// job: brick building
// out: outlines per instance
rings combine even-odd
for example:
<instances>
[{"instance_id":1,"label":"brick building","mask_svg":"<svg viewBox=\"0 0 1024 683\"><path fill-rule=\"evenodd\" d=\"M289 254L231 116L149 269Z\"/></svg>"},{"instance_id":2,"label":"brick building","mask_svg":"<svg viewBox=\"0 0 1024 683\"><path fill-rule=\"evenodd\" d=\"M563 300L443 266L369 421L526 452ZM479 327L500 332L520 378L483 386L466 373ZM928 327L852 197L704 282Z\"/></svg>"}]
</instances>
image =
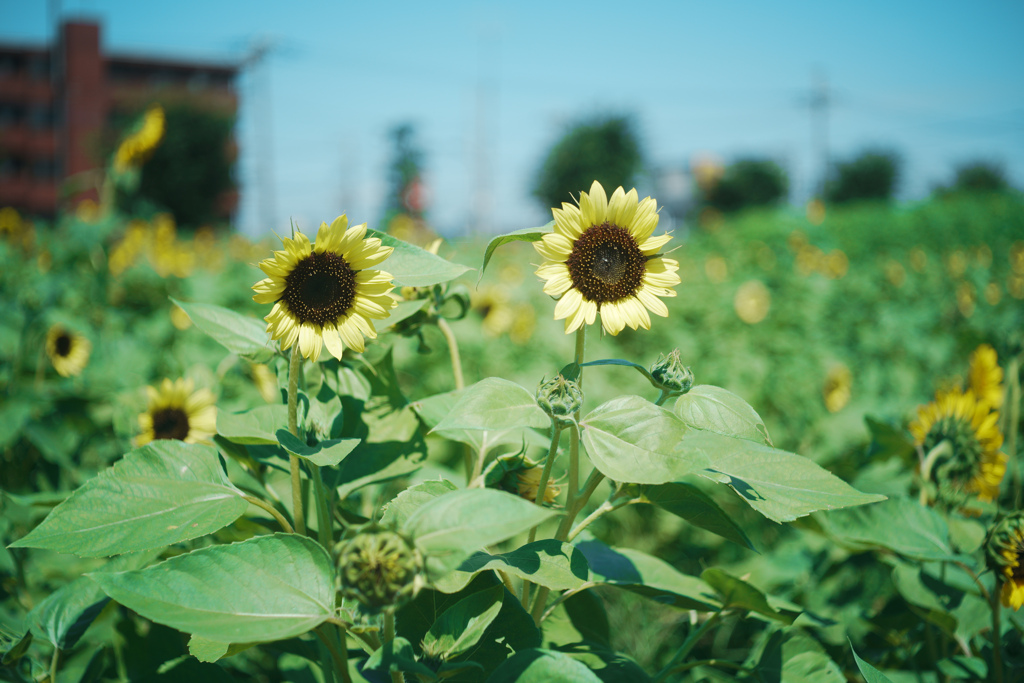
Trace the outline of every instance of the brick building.
<instances>
[{"instance_id":1,"label":"brick building","mask_svg":"<svg viewBox=\"0 0 1024 683\"><path fill-rule=\"evenodd\" d=\"M11 206L23 213L52 216L63 203L80 196L92 196L101 174L94 172L105 166L104 151L109 151L111 122L135 115L152 102L171 103L183 102L233 116L239 107L235 84L239 69L237 64L183 60L139 55L103 54L99 24L70 20L62 24L54 46L35 46L0 44L0 206ZM236 206L236 191L219 203L227 216Z\"/></svg>"}]
</instances>

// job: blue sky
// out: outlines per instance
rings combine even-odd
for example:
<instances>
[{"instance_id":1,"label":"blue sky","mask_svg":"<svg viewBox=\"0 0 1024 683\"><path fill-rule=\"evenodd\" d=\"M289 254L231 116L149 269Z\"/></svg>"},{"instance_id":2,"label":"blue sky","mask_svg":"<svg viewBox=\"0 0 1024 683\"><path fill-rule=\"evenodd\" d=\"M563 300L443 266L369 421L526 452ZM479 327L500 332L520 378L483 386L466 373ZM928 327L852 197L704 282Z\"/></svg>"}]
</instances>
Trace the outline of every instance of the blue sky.
<instances>
[{"instance_id":1,"label":"blue sky","mask_svg":"<svg viewBox=\"0 0 1024 683\"><path fill-rule=\"evenodd\" d=\"M650 168L687 167L696 154L708 153L727 161L743 155L772 156L789 169L795 203L805 199L821 167L812 145L811 118L806 102L816 73L825 76L834 98L828 122L830 154L841 160L873 145L896 149L904 158L901 198L924 197L935 183L948 181L957 162L981 158L1002 162L1018 188L1024 184L1024 4L1016 0L961 2L653 2L563 2L540 0L509 2L277 2L213 0L151 3L128 0L63 0L63 15L100 19L105 50L237 59L258 39L272 42L267 90L251 74L240 81L242 104L238 131L243 204L238 223L249 233L285 232L290 218L309 228L342 212L375 228L381 216L389 154L387 131L400 122L414 122L426 160L431 222L445 235L465 234L480 215L489 230L502 231L544 223L551 215L528 194L531 181L547 150L572 121L599 113L630 114L636 119ZM44 42L53 34L46 1L0 0L0 40ZM270 115L274 216L260 212L255 195L256 106Z\"/></svg>"}]
</instances>

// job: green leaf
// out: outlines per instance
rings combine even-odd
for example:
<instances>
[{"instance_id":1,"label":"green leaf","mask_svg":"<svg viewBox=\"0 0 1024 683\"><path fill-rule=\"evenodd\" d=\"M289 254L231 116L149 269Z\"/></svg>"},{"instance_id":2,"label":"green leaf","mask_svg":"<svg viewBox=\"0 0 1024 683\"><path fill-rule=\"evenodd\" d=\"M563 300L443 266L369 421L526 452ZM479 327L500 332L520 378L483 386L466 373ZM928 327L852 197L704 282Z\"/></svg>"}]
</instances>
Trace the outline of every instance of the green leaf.
<instances>
[{"instance_id":1,"label":"green leaf","mask_svg":"<svg viewBox=\"0 0 1024 683\"><path fill-rule=\"evenodd\" d=\"M486 683L550 683L555 680L561 683L601 683L601 679L585 665L560 652L538 648L520 651L511 657L498 667L488 679Z\"/></svg>"},{"instance_id":2,"label":"green leaf","mask_svg":"<svg viewBox=\"0 0 1024 683\"><path fill-rule=\"evenodd\" d=\"M501 610L505 591L503 586L494 586L466 597L444 611L432 625L424 638L421 646L424 652L433 658L444 661L462 654L477 644L486 630Z\"/></svg>"},{"instance_id":3,"label":"green leaf","mask_svg":"<svg viewBox=\"0 0 1024 683\"><path fill-rule=\"evenodd\" d=\"M706 494L694 485L678 482L673 482L668 484L654 485L645 487L643 493L644 500L688 521L693 525L721 536L741 546L755 550L750 541L741 528Z\"/></svg>"},{"instance_id":4,"label":"green leaf","mask_svg":"<svg viewBox=\"0 0 1024 683\"><path fill-rule=\"evenodd\" d=\"M196 326L231 352L254 362L264 363L275 355L275 350L270 344L270 338L266 330L266 324L261 320L242 315L229 309L214 305L198 303L187 303L171 298L171 301L183 309Z\"/></svg>"},{"instance_id":5,"label":"green leaf","mask_svg":"<svg viewBox=\"0 0 1024 683\"><path fill-rule=\"evenodd\" d=\"M527 530L553 516L557 512L534 505L519 497L506 492L489 489L476 488L454 491L429 501L411 514L402 529L410 535L427 558L427 567L432 576L441 576L459 566L469 555L485 546L500 542Z\"/></svg>"},{"instance_id":6,"label":"green leaf","mask_svg":"<svg viewBox=\"0 0 1024 683\"><path fill-rule=\"evenodd\" d=\"M745 581L730 575L718 568L710 568L701 573L701 578L723 597L722 603L725 608L736 608L748 610L762 615L789 625L793 623L796 615L782 613L771 607L764 593Z\"/></svg>"},{"instance_id":7,"label":"green leaf","mask_svg":"<svg viewBox=\"0 0 1024 683\"><path fill-rule=\"evenodd\" d=\"M278 440L276 434L277 430L287 427L288 421L287 405L267 405L239 413L228 413L224 411L217 411L217 430L220 435L233 442L245 445L278 445Z\"/></svg>"},{"instance_id":8,"label":"green leaf","mask_svg":"<svg viewBox=\"0 0 1024 683\"><path fill-rule=\"evenodd\" d=\"M536 430L526 427L517 427L509 429L500 429L491 431L474 429L432 429L431 434L469 445L477 452L487 451L496 446L504 444L526 444L544 448L549 447L550 439L543 437ZM436 395L409 404L428 428L433 428L445 418L452 410L465 390L459 390Z\"/></svg>"},{"instance_id":9,"label":"green leaf","mask_svg":"<svg viewBox=\"0 0 1024 683\"><path fill-rule=\"evenodd\" d=\"M332 467L337 465L349 455L361 442L359 438L339 439L332 439L323 441L314 446L308 446L284 428L276 432L278 442L287 452L307 460L320 467Z\"/></svg>"},{"instance_id":10,"label":"green leaf","mask_svg":"<svg viewBox=\"0 0 1024 683\"><path fill-rule=\"evenodd\" d=\"M344 499L359 488L410 474L423 466L425 455L421 442L416 441L390 441L381 443L360 443L350 456L341 461L335 470L330 470L340 499Z\"/></svg>"},{"instance_id":11,"label":"green leaf","mask_svg":"<svg viewBox=\"0 0 1024 683\"><path fill-rule=\"evenodd\" d=\"M577 630L582 638L600 644L607 648L611 648L611 639L609 618L603 602L592 589L588 589L575 593L562 603L573 627Z\"/></svg>"},{"instance_id":12,"label":"green leaf","mask_svg":"<svg viewBox=\"0 0 1024 683\"><path fill-rule=\"evenodd\" d=\"M654 384L655 380L646 367L633 362L621 359L601 359L582 363L579 367L598 366L621 366L633 368L642 374L646 379Z\"/></svg>"},{"instance_id":13,"label":"green leaf","mask_svg":"<svg viewBox=\"0 0 1024 683\"><path fill-rule=\"evenodd\" d=\"M550 426L550 419L537 404L534 395L514 382L495 377L491 377L466 388L455 403L449 413L431 431L441 431L458 429L504 431L518 427L540 428Z\"/></svg>"},{"instance_id":14,"label":"green leaf","mask_svg":"<svg viewBox=\"0 0 1024 683\"><path fill-rule=\"evenodd\" d=\"M458 489L454 484L446 480L423 482L404 490L384 507L383 513L380 521L381 525L391 528L402 528L411 514L424 504L438 497Z\"/></svg>"},{"instance_id":15,"label":"green leaf","mask_svg":"<svg viewBox=\"0 0 1024 683\"><path fill-rule=\"evenodd\" d=\"M914 443L908 432L900 427L869 416L865 416L865 422L871 434L872 440L870 455L874 458L882 459L894 456L903 457L911 457L914 452Z\"/></svg>"},{"instance_id":16,"label":"green leaf","mask_svg":"<svg viewBox=\"0 0 1024 683\"><path fill-rule=\"evenodd\" d=\"M686 424L695 429L705 430L728 436L746 439L761 443L772 445L767 429L759 415L748 403L738 396L720 387L709 385L698 385L677 399L673 411Z\"/></svg>"},{"instance_id":17,"label":"green leaf","mask_svg":"<svg viewBox=\"0 0 1024 683\"><path fill-rule=\"evenodd\" d=\"M213 663L222 658L232 656L253 646L253 643L230 644L211 640L192 634L188 642L189 653L198 660L202 662Z\"/></svg>"},{"instance_id":18,"label":"green leaf","mask_svg":"<svg viewBox=\"0 0 1024 683\"><path fill-rule=\"evenodd\" d=\"M483 552L474 553L458 567L456 574L467 573L473 574L488 570L499 570L554 590L579 589L587 583L589 576L587 561L582 552L571 545L552 539L530 543L510 552L494 555Z\"/></svg>"},{"instance_id":19,"label":"green leaf","mask_svg":"<svg viewBox=\"0 0 1024 683\"><path fill-rule=\"evenodd\" d=\"M586 541L577 544L577 548L585 555L591 571L591 580L626 589L664 604L672 605L679 608L703 611L717 611L721 606L717 596L708 584L699 578L683 574L664 561L636 550L621 548L611 548L598 541Z\"/></svg>"},{"instance_id":20,"label":"green leaf","mask_svg":"<svg viewBox=\"0 0 1024 683\"><path fill-rule=\"evenodd\" d=\"M378 267L391 274L396 285L403 286L423 287L450 281L472 269L461 264L453 263L441 257L389 235L369 228L365 236L379 238L383 245L393 247L395 251Z\"/></svg>"},{"instance_id":21,"label":"green leaf","mask_svg":"<svg viewBox=\"0 0 1024 683\"><path fill-rule=\"evenodd\" d=\"M231 523L244 513L248 504L224 474L216 450L210 447L169 440L159 440L131 452L111 467L87 482L53 510L39 526L11 546L42 548L89 557L101 557L157 548L209 534Z\"/></svg>"},{"instance_id":22,"label":"green leaf","mask_svg":"<svg viewBox=\"0 0 1024 683\"><path fill-rule=\"evenodd\" d=\"M384 322L389 326L395 325L415 315L419 312L429 303L429 299L416 299L407 301L399 301L395 308L391 309L389 316Z\"/></svg>"},{"instance_id":23,"label":"green leaf","mask_svg":"<svg viewBox=\"0 0 1024 683\"><path fill-rule=\"evenodd\" d=\"M690 473L704 469L709 464L703 456L694 452L682 453L676 449L688 429L673 413L638 396L623 396L601 405L582 420L582 438L591 461L599 471L614 481L644 484L660 484L675 481Z\"/></svg>"},{"instance_id":24,"label":"green leaf","mask_svg":"<svg viewBox=\"0 0 1024 683\"><path fill-rule=\"evenodd\" d=\"M106 604L110 600L90 578L82 576L56 590L39 603L29 612L28 621L34 634L54 644L62 650L72 649ZM100 571L121 571L140 568L156 558L156 552L144 553L134 553L113 558Z\"/></svg>"},{"instance_id":25,"label":"green leaf","mask_svg":"<svg viewBox=\"0 0 1024 683\"><path fill-rule=\"evenodd\" d=\"M805 457L744 439L729 437L706 431L697 431L688 435L681 446L682 451L701 454L710 461L710 467L699 473L709 479L727 484L752 507L766 517L777 522L788 522L817 510L827 510L870 503L885 500L884 496L861 493Z\"/></svg>"},{"instance_id":26,"label":"green leaf","mask_svg":"<svg viewBox=\"0 0 1024 683\"><path fill-rule=\"evenodd\" d=\"M486 247L483 262L480 269L481 278L495 250L502 245L517 241L533 242L540 241L544 235L552 232L554 225L553 220L541 227L522 229L499 235L492 238Z\"/></svg>"},{"instance_id":27,"label":"green leaf","mask_svg":"<svg viewBox=\"0 0 1024 683\"><path fill-rule=\"evenodd\" d=\"M381 647L370 655L362 666L362 671L399 672L407 672L431 677L427 680L433 680L434 673L429 667L416 661L416 657L413 647L407 639L401 637L397 637L383 643Z\"/></svg>"},{"instance_id":28,"label":"green leaf","mask_svg":"<svg viewBox=\"0 0 1024 683\"><path fill-rule=\"evenodd\" d=\"M988 676L988 666L986 660L978 657L966 657L959 654L946 659L940 660L937 664L938 671L951 679L962 680L986 680Z\"/></svg>"},{"instance_id":29,"label":"green leaf","mask_svg":"<svg viewBox=\"0 0 1024 683\"><path fill-rule=\"evenodd\" d=\"M332 615L334 600L334 568L331 558L320 545L308 538L292 534L272 534L229 545L213 546L175 557L147 569L118 573L89 573L111 598L151 620L210 640L226 643L266 642L297 636L314 628Z\"/></svg>"},{"instance_id":30,"label":"green leaf","mask_svg":"<svg viewBox=\"0 0 1024 683\"><path fill-rule=\"evenodd\" d=\"M820 520L826 531L839 542L858 549L879 548L890 550L904 557L917 560L956 560L961 559L951 547L947 523L939 513L908 498L893 498L869 507L841 511L822 516Z\"/></svg>"},{"instance_id":31,"label":"green leaf","mask_svg":"<svg viewBox=\"0 0 1024 683\"><path fill-rule=\"evenodd\" d=\"M852 646L852 641L847 640L851 643L851 649L856 663L862 675L864 676L866 683L893 683L890 679L869 663L864 660L860 657Z\"/></svg>"}]
</instances>

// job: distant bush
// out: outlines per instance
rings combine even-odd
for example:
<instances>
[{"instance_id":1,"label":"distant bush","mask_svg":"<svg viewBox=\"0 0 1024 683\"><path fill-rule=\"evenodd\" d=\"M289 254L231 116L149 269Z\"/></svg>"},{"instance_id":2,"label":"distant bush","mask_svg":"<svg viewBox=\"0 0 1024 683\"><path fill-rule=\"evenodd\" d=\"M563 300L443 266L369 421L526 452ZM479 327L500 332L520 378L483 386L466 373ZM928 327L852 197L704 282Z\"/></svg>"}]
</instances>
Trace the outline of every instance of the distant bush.
<instances>
[{"instance_id":1,"label":"distant bush","mask_svg":"<svg viewBox=\"0 0 1024 683\"><path fill-rule=\"evenodd\" d=\"M639 142L631 119L623 116L600 118L574 124L548 153L534 183L532 192L545 207L557 207L582 191L588 191L594 180L599 180L609 193L621 185L627 189L635 186L636 177L642 167L643 160Z\"/></svg>"},{"instance_id":2,"label":"distant bush","mask_svg":"<svg viewBox=\"0 0 1024 683\"><path fill-rule=\"evenodd\" d=\"M948 186L939 186L936 190L936 195L943 196L955 193L978 192L1003 192L1010 189L1003 167L997 163L985 161L974 161L957 166L953 182Z\"/></svg>"},{"instance_id":3,"label":"distant bush","mask_svg":"<svg viewBox=\"0 0 1024 683\"><path fill-rule=\"evenodd\" d=\"M899 178L900 158L895 152L881 150L865 151L851 160L836 164L833 175L826 186L826 197L828 201L839 204L865 200L878 200L889 201L895 193Z\"/></svg>"},{"instance_id":4,"label":"distant bush","mask_svg":"<svg viewBox=\"0 0 1024 683\"><path fill-rule=\"evenodd\" d=\"M774 161L767 159L742 159L730 165L719 180L706 191L704 203L724 212L731 212L750 207L776 204L786 199L789 189L789 181L785 170Z\"/></svg>"}]
</instances>

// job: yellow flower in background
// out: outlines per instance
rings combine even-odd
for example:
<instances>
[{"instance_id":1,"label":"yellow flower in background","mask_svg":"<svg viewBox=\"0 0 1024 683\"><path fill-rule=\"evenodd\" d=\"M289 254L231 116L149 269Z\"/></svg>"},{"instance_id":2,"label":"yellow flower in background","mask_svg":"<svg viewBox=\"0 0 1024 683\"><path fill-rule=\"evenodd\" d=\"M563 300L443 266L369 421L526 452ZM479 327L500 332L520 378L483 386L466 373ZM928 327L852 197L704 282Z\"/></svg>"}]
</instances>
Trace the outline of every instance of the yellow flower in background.
<instances>
[{"instance_id":1,"label":"yellow flower in background","mask_svg":"<svg viewBox=\"0 0 1024 683\"><path fill-rule=\"evenodd\" d=\"M847 274L849 267L849 259L843 251L838 249L834 249L824 256L821 262L822 274L831 279L841 279Z\"/></svg>"},{"instance_id":2,"label":"yellow flower in background","mask_svg":"<svg viewBox=\"0 0 1024 683\"><path fill-rule=\"evenodd\" d=\"M948 442L949 453L940 456L930 467L931 478L939 484L938 494L940 501L958 502L948 494L968 493L987 503L995 500L1006 470L1007 456L999 451L1004 438L998 428L999 412L989 410L988 405L979 402L971 391L954 389L937 395L934 401L918 408L917 417L908 427L916 442L927 455L944 441Z\"/></svg>"},{"instance_id":3,"label":"yellow flower in background","mask_svg":"<svg viewBox=\"0 0 1024 683\"><path fill-rule=\"evenodd\" d=\"M545 261L535 273L545 281L544 292L559 299L553 315L556 320L565 319L565 333L572 333L584 325L593 324L600 312L602 327L608 333L615 336L627 325L633 329L650 327L649 311L666 318L669 310L659 298L676 296L672 288L680 283L677 260L661 257L658 252L672 237L668 234L652 236L658 222L656 201L648 197L639 202L635 188L625 193L622 187L617 188L609 201L601 184L595 180L589 193L581 192L578 207L568 203L552 210L555 220L554 231L533 244Z\"/></svg>"},{"instance_id":4,"label":"yellow flower in background","mask_svg":"<svg viewBox=\"0 0 1024 683\"><path fill-rule=\"evenodd\" d=\"M760 280L751 280L742 284L738 289L734 297L734 309L738 317L744 322L750 324L757 324L766 318L770 309L771 295L767 287Z\"/></svg>"},{"instance_id":5,"label":"yellow flower in background","mask_svg":"<svg viewBox=\"0 0 1024 683\"><path fill-rule=\"evenodd\" d=\"M538 497L538 492L543 469L540 465L527 469L519 470L516 474L517 494L528 501L536 501ZM550 504L554 503L561 491L561 487L556 485L549 479L545 489L543 500L538 502L546 504Z\"/></svg>"},{"instance_id":6,"label":"yellow flower in background","mask_svg":"<svg viewBox=\"0 0 1024 683\"><path fill-rule=\"evenodd\" d=\"M927 266L928 261L928 257L926 253L920 246L914 248L910 251L909 258L910 264L915 271L919 273L924 272Z\"/></svg>"},{"instance_id":7,"label":"yellow flower in background","mask_svg":"<svg viewBox=\"0 0 1024 683\"><path fill-rule=\"evenodd\" d=\"M852 372L845 364L839 363L832 366L826 377L823 388L823 398L826 409L831 413L837 413L848 404L852 393Z\"/></svg>"},{"instance_id":8,"label":"yellow flower in background","mask_svg":"<svg viewBox=\"0 0 1024 683\"><path fill-rule=\"evenodd\" d=\"M716 255L707 257L704 266L705 274L710 282L717 284L725 282L728 278L728 264L724 258Z\"/></svg>"},{"instance_id":9,"label":"yellow flower in background","mask_svg":"<svg viewBox=\"0 0 1024 683\"><path fill-rule=\"evenodd\" d=\"M281 399L276 375L273 372L267 365L258 363L250 365L250 369L253 381L262 398L268 403L279 403Z\"/></svg>"},{"instance_id":10,"label":"yellow flower in background","mask_svg":"<svg viewBox=\"0 0 1024 683\"><path fill-rule=\"evenodd\" d=\"M960 312L964 317L969 318L972 316L975 310L976 298L976 290L972 282L964 281L959 284L956 291L956 299L958 308Z\"/></svg>"},{"instance_id":11,"label":"yellow flower in background","mask_svg":"<svg viewBox=\"0 0 1024 683\"><path fill-rule=\"evenodd\" d=\"M1024 604L1024 511L1017 510L1002 518L989 530L985 542L986 565L994 572L1001 583L1000 598L1002 605L1014 610L1019 610Z\"/></svg>"},{"instance_id":12,"label":"yellow flower in background","mask_svg":"<svg viewBox=\"0 0 1024 683\"><path fill-rule=\"evenodd\" d=\"M994 348L987 344L982 344L971 354L968 378L969 391L974 394L979 404L992 409L998 409L1003 404L1004 390L1002 383L1004 373L998 362L997 354Z\"/></svg>"},{"instance_id":13,"label":"yellow flower in background","mask_svg":"<svg viewBox=\"0 0 1024 683\"><path fill-rule=\"evenodd\" d=\"M23 221L21 216L17 210L12 207L4 207L0 209L0 236L10 239L13 241L21 236L23 225Z\"/></svg>"},{"instance_id":14,"label":"yellow flower in background","mask_svg":"<svg viewBox=\"0 0 1024 683\"><path fill-rule=\"evenodd\" d=\"M135 132L129 135L122 141L115 154L114 167L118 172L123 172L131 168L141 166L149 157L162 140L165 130L165 114L163 108L157 104L148 108L143 117L142 126Z\"/></svg>"},{"instance_id":15,"label":"yellow flower in background","mask_svg":"<svg viewBox=\"0 0 1024 683\"><path fill-rule=\"evenodd\" d=\"M214 397L210 391L204 388L194 391L194 382L190 379L180 378L173 382L165 377L159 388L147 386L148 404L146 411L140 414L138 419L141 432L135 440L135 445L140 446L158 439L172 439L192 443L206 442L216 434L216 409Z\"/></svg>"},{"instance_id":16,"label":"yellow flower in background","mask_svg":"<svg viewBox=\"0 0 1024 683\"><path fill-rule=\"evenodd\" d=\"M273 311L265 317L268 333L286 349L297 343L299 352L305 357L317 360L323 347L340 360L346 347L362 353L365 338L377 338L372 321L385 319L397 302L389 293L394 287L390 273L370 269L382 262L394 251L392 247L382 246L379 238L366 238L366 223L348 229L347 217L343 214L329 225L321 223L314 245L297 229L293 238L282 238L285 249L258 264L269 277L253 285L256 303L274 303Z\"/></svg>"},{"instance_id":17,"label":"yellow flower in background","mask_svg":"<svg viewBox=\"0 0 1024 683\"><path fill-rule=\"evenodd\" d=\"M1000 597L1003 605L1014 610L1019 610L1024 604L1024 566L1022 566L1022 557L1024 557L1024 534L1018 529L1016 546L1006 550L1004 556L1007 561L1007 566L1003 568L1004 577Z\"/></svg>"},{"instance_id":18,"label":"yellow flower in background","mask_svg":"<svg viewBox=\"0 0 1024 683\"><path fill-rule=\"evenodd\" d=\"M56 371L63 377L78 376L87 364L91 353L92 347L88 339L82 335L68 330L60 325L54 325L47 332L45 345L47 354Z\"/></svg>"},{"instance_id":19,"label":"yellow flower in background","mask_svg":"<svg viewBox=\"0 0 1024 683\"><path fill-rule=\"evenodd\" d=\"M805 210L807 219L812 225L819 225L824 221L826 210L824 202L817 198L814 198L807 203Z\"/></svg>"}]
</instances>

